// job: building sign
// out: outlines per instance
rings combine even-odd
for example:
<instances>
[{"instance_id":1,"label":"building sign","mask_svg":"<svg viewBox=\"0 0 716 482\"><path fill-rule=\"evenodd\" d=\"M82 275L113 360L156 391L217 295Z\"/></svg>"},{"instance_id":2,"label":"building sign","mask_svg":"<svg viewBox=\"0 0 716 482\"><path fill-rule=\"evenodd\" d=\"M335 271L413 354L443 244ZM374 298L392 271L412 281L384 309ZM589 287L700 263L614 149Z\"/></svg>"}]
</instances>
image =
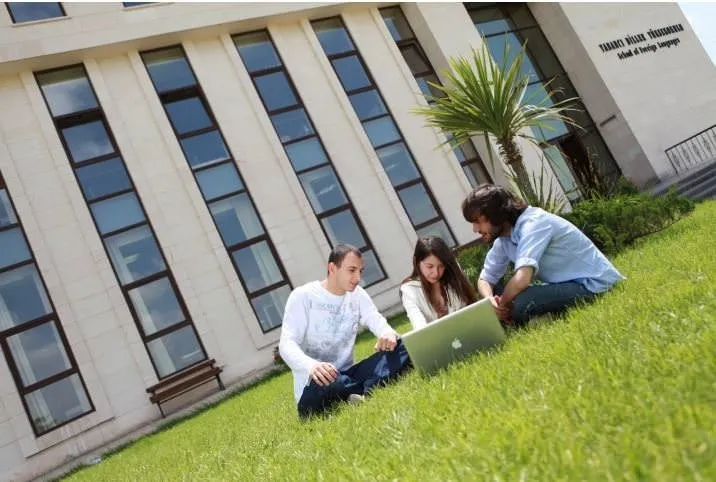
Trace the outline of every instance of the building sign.
<instances>
[{"instance_id":1,"label":"building sign","mask_svg":"<svg viewBox=\"0 0 716 482\"><path fill-rule=\"evenodd\" d=\"M606 42L602 43L598 45L602 52L606 54L613 51L617 51L617 57L621 60L627 59L641 55L653 53L660 49L676 47L680 44L679 33L685 31L681 23L669 26L650 29L645 32L632 34Z\"/></svg>"}]
</instances>

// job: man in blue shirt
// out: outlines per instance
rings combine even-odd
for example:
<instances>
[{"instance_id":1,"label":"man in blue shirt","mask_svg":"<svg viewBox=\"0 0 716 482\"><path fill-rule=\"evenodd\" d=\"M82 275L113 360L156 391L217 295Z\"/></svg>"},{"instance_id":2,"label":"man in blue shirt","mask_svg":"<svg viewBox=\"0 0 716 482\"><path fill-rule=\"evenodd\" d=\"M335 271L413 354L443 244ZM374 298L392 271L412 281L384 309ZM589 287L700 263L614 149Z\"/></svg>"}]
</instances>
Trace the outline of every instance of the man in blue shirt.
<instances>
[{"instance_id":1,"label":"man in blue shirt","mask_svg":"<svg viewBox=\"0 0 716 482\"><path fill-rule=\"evenodd\" d=\"M530 318L548 313L559 313L580 300L586 301L607 290L624 278L586 235L565 219L536 207L528 206L503 187L489 184L483 184L471 192L462 203L463 217L473 224L473 231L480 234L484 241L492 244L479 277L478 290L482 297L489 298L499 318L507 324L525 325ZM503 288L501 281L510 262L514 263L515 274ZM532 285L533 280L539 280L544 284Z\"/></svg>"}]
</instances>

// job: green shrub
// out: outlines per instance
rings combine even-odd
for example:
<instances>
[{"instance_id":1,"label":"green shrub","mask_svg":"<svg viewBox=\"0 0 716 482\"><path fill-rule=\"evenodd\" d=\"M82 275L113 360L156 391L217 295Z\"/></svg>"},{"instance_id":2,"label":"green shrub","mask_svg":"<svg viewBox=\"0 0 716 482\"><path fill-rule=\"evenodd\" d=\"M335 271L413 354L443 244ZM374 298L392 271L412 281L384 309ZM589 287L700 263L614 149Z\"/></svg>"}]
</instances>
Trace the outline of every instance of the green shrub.
<instances>
[{"instance_id":1,"label":"green shrub","mask_svg":"<svg viewBox=\"0 0 716 482\"><path fill-rule=\"evenodd\" d=\"M485 256L489 250L489 245L483 243L474 245L456 249L456 255L458 262L472 285L476 287L476 284L481 270L484 263Z\"/></svg>"},{"instance_id":2,"label":"green shrub","mask_svg":"<svg viewBox=\"0 0 716 482\"><path fill-rule=\"evenodd\" d=\"M572 212L562 216L581 230L605 253L614 254L640 237L660 230L694 209L694 202L671 191L665 196L653 198L643 193L616 196L611 198L596 198L578 203Z\"/></svg>"}]
</instances>

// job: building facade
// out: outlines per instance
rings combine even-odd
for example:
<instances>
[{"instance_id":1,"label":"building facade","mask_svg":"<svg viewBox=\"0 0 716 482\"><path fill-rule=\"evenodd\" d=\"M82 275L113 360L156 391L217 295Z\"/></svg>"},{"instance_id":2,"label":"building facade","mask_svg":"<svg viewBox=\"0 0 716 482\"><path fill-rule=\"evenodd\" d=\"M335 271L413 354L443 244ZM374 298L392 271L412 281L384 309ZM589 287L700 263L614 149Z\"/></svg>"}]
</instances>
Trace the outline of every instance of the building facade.
<instances>
[{"instance_id":1,"label":"building facade","mask_svg":"<svg viewBox=\"0 0 716 482\"><path fill-rule=\"evenodd\" d=\"M293 287L324 276L327 252L337 241L359 246L367 263L363 284L381 309L390 313L398 304L398 284L408 274L416 236L435 232L456 246L475 240L458 207L466 193L479 182L506 182L494 148L478 137L454 150L436 147L447 138L410 112L442 77L449 59L485 45L498 61L505 42L517 47L527 40L529 92L539 96L547 84L561 89L561 96L580 98L579 129L559 123L533 134L548 143L544 160L528 144L521 144L529 171L538 171L543 162L568 199L578 199L586 162L592 158L601 177L624 176L643 187L673 174L665 149L716 123L716 70L676 4L508 4L335 4L291 3L202 4L128 3L9 3L0 8L0 420L0 474L11 480L31 479L158 419L159 413L146 394L147 387L211 358L223 367L224 382L235 385L271 365L286 297Z\"/></svg>"}]
</instances>

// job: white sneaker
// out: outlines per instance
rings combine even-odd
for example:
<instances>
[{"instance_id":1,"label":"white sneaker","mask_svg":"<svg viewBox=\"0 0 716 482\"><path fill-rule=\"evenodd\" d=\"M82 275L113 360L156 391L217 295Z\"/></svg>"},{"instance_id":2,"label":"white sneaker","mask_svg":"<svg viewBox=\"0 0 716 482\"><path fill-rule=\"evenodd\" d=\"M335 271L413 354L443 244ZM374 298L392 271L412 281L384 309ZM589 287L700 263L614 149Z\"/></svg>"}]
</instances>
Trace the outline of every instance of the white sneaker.
<instances>
[{"instance_id":1,"label":"white sneaker","mask_svg":"<svg viewBox=\"0 0 716 482\"><path fill-rule=\"evenodd\" d=\"M355 405L362 403L365 399L366 398L362 395L358 394L350 394L348 397L347 402L348 404Z\"/></svg>"}]
</instances>

